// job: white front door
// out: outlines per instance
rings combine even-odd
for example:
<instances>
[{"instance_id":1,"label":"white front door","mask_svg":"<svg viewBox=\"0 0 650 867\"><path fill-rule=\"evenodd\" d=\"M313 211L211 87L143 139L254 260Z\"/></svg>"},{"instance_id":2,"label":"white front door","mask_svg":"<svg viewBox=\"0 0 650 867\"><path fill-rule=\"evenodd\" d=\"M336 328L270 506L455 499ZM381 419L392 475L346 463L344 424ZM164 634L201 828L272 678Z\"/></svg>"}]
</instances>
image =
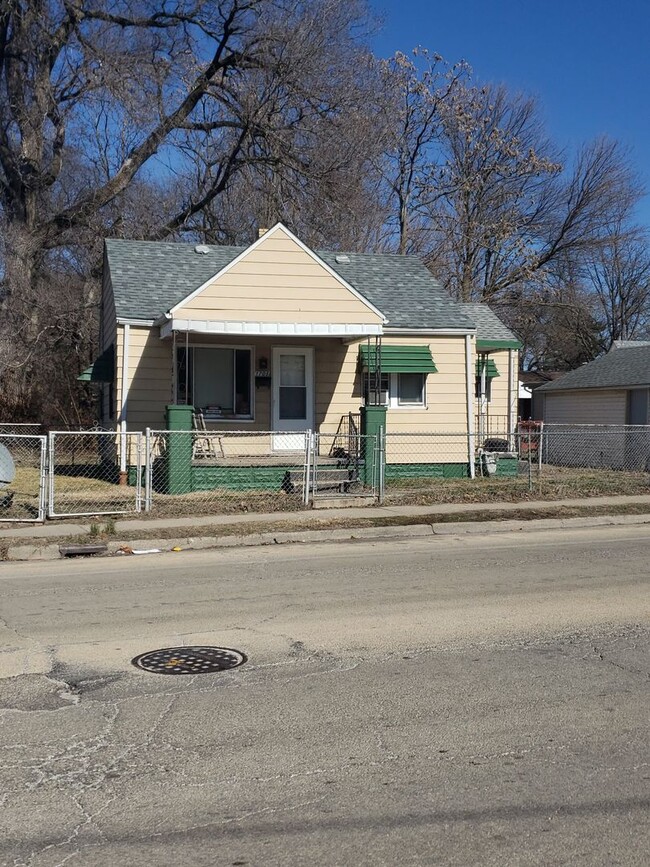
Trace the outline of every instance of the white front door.
<instances>
[{"instance_id":1,"label":"white front door","mask_svg":"<svg viewBox=\"0 0 650 867\"><path fill-rule=\"evenodd\" d=\"M314 421L314 391L313 348L275 347L273 351L272 368L273 404L272 422L274 431L283 432L273 437L273 449L278 450L302 450L306 446L305 437L291 432L313 429Z\"/></svg>"}]
</instances>

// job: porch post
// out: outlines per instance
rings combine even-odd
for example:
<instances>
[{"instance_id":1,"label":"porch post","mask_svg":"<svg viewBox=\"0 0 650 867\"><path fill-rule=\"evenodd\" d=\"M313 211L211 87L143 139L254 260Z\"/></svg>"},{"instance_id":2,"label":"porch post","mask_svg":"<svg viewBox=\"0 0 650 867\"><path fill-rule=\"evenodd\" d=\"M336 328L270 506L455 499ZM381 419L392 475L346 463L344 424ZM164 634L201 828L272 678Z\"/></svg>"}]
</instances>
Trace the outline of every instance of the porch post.
<instances>
[{"instance_id":1,"label":"porch post","mask_svg":"<svg viewBox=\"0 0 650 867\"><path fill-rule=\"evenodd\" d=\"M379 479L380 468L375 466L377 455L383 453L378 447L382 430L386 430L386 406L367 405L360 408L361 418L361 428L364 462L361 475L363 484L367 486L373 486Z\"/></svg>"},{"instance_id":2,"label":"porch post","mask_svg":"<svg viewBox=\"0 0 650 867\"><path fill-rule=\"evenodd\" d=\"M167 405L166 410L168 437L166 457L167 461L167 494L177 494L191 492L192 435L192 421L193 405Z\"/></svg>"}]
</instances>

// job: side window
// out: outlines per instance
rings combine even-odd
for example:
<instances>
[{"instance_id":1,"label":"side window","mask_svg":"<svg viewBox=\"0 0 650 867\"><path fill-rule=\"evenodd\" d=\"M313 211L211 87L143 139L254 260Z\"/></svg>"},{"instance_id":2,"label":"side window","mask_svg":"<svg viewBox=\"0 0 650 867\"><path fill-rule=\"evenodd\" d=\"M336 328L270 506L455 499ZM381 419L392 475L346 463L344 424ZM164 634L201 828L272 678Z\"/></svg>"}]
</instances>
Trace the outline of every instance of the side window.
<instances>
[{"instance_id":1,"label":"side window","mask_svg":"<svg viewBox=\"0 0 650 867\"><path fill-rule=\"evenodd\" d=\"M425 375L422 373L401 373L397 375L397 401L399 406L405 405L412 406L423 406L425 403Z\"/></svg>"}]
</instances>

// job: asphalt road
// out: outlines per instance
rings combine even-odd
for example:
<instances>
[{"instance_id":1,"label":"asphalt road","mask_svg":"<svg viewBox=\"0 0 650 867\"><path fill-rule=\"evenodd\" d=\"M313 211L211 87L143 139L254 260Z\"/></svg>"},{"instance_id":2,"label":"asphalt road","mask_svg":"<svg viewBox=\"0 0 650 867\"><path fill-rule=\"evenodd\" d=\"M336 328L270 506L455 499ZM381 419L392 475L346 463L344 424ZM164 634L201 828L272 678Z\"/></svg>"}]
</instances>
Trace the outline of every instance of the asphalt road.
<instances>
[{"instance_id":1,"label":"asphalt road","mask_svg":"<svg viewBox=\"0 0 650 867\"><path fill-rule=\"evenodd\" d=\"M92 560L0 565L0 864L39 867L62 865L435 865L647 865L650 848L650 614L648 529L623 528L265 548ZM131 656L160 647L210 643L245 651L249 662L231 672L174 677L143 673L130 666Z\"/></svg>"}]
</instances>

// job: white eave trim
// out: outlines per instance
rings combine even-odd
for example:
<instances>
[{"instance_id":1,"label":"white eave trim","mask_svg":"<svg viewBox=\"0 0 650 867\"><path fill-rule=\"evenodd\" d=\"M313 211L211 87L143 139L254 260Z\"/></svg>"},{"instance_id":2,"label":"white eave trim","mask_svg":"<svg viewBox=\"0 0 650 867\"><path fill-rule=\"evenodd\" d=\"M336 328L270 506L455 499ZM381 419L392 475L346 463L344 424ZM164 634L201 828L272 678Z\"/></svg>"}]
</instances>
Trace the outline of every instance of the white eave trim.
<instances>
[{"instance_id":1,"label":"white eave trim","mask_svg":"<svg viewBox=\"0 0 650 867\"><path fill-rule=\"evenodd\" d=\"M476 328L446 328L436 329L426 328L418 329L408 328L386 327L383 334L390 335L416 335L425 336L429 335L438 336L466 336L464 335L476 336Z\"/></svg>"},{"instance_id":2,"label":"white eave trim","mask_svg":"<svg viewBox=\"0 0 650 867\"><path fill-rule=\"evenodd\" d=\"M384 324L387 320L385 315L370 302L357 290L352 286L336 271L332 268L298 238L282 223L278 222L230 262L177 304L169 310L169 314L174 314L202 292L206 287L226 273L274 234L278 231L283 231L307 254L371 311L381 318Z\"/></svg>"},{"instance_id":3,"label":"white eave trim","mask_svg":"<svg viewBox=\"0 0 650 867\"><path fill-rule=\"evenodd\" d=\"M380 324L304 323L299 323L240 321L217 321L195 320L173 318L160 326L160 338L169 337L174 331L198 334L221 334L255 336L276 336L359 337L381 335L383 330Z\"/></svg>"},{"instance_id":4,"label":"white eave trim","mask_svg":"<svg viewBox=\"0 0 650 867\"><path fill-rule=\"evenodd\" d=\"M116 317L116 321L118 325L126 325L138 327L151 327L155 324L153 319L137 319L120 317Z\"/></svg>"}]
</instances>

